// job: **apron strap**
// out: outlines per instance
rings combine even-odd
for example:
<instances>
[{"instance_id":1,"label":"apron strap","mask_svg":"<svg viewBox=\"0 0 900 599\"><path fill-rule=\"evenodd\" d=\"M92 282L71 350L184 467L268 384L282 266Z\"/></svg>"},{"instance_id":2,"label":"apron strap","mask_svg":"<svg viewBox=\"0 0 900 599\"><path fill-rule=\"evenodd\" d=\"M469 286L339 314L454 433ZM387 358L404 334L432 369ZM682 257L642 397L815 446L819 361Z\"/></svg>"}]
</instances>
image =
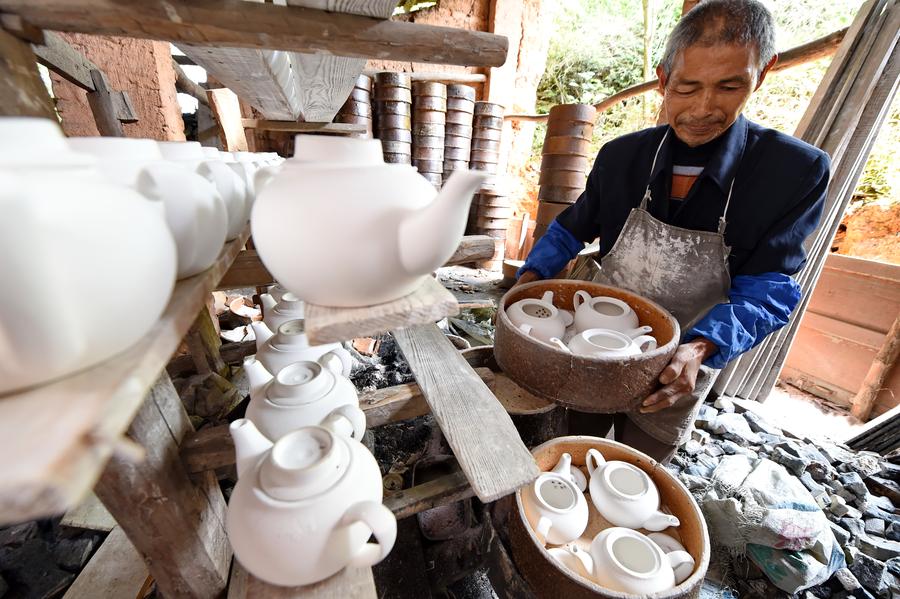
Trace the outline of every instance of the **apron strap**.
<instances>
[{"instance_id":1,"label":"apron strap","mask_svg":"<svg viewBox=\"0 0 900 599\"><path fill-rule=\"evenodd\" d=\"M667 128L665 133L656 150L652 163L650 171L651 176L656 166L659 154L669 134L671 128ZM647 210L651 197L650 184L648 180L648 184L645 190L645 193L640 204L640 208L645 211Z\"/></svg>"},{"instance_id":2,"label":"apron strap","mask_svg":"<svg viewBox=\"0 0 900 599\"><path fill-rule=\"evenodd\" d=\"M730 203L732 196L733 189L734 183L734 178L733 178L730 185L728 194L723 212L719 220L718 230L718 234L724 237L724 233L727 226L727 214Z\"/></svg>"}]
</instances>

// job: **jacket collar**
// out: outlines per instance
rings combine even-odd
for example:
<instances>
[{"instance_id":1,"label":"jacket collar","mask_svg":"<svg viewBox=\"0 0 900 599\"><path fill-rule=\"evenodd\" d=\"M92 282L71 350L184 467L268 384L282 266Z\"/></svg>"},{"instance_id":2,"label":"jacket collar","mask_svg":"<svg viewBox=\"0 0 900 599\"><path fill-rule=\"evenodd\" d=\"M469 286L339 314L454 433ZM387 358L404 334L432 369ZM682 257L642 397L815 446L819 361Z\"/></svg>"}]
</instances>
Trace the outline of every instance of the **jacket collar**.
<instances>
[{"instance_id":1,"label":"jacket collar","mask_svg":"<svg viewBox=\"0 0 900 599\"><path fill-rule=\"evenodd\" d=\"M727 193L743 155L746 144L748 132L748 120L741 114L728 130L723 133L724 138L717 154L713 156L703 172L702 176L712 178L723 192ZM650 175L649 184L653 183L662 172L670 173L672 166L672 146L675 133L669 126L660 128L661 135L669 134L664 141L657 160ZM655 155L656 148L654 146L653 151Z\"/></svg>"}]
</instances>

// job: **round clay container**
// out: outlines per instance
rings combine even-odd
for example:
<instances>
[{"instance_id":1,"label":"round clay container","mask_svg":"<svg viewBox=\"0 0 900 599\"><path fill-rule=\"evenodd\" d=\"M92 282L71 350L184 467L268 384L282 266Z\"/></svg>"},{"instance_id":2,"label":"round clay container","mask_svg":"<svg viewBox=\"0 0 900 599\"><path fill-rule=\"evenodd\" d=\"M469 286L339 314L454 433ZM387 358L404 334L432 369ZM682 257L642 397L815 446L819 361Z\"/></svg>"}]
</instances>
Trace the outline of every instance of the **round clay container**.
<instances>
[{"instance_id":1,"label":"round clay container","mask_svg":"<svg viewBox=\"0 0 900 599\"><path fill-rule=\"evenodd\" d=\"M485 171L491 173L496 173L498 169L497 163L480 162L476 161L470 160L470 170L476 170Z\"/></svg>"},{"instance_id":2,"label":"round clay container","mask_svg":"<svg viewBox=\"0 0 900 599\"><path fill-rule=\"evenodd\" d=\"M588 157L573 155L552 154L542 155L541 165L540 169L542 172L546 170L560 170L575 171L584 173L588 171L589 161Z\"/></svg>"},{"instance_id":3,"label":"round clay container","mask_svg":"<svg viewBox=\"0 0 900 599\"><path fill-rule=\"evenodd\" d=\"M342 114L350 114L359 116L363 116L371 118L372 114L372 108L370 104L366 102L361 102L356 100L348 99L338 112Z\"/></svg>"},{"instance_id":4,"label":"round clay container","mask_svg":"<svg viewBox=\"0 0 900 599\"><path fill-rule=\"evenodd\" d=\"M500 141L480 139L475 139L471 146L473 150L476 150L492 152L499 152L501 143Z\"/></svg>"},{"instance_id":5,"label":"round clay container","mask_svg":"<svg viewBox=\"0 0 900 599\"><path fill-rule=\"evenodd\" d=\"M550 185L542 185L539 189L538 196L539 200L560 203L574 203L581 195L584 191L584 184L578 187L565 187Z\"/></svg>"},{"instance_id":6,"label":"round clay container","mask_svg":"<svg viewBox=\"0 0 900 599\"><path fill-rule=\"evenodd\" d=\"M376 85L395 86L410 88L412 82L409 74L400 72L390 72L387 71L376 73L375 80Z\"/></svg>"},{"instance_id":7,"label":"round clay container","mask_svg":"<svg viewBox=\"0 0 900 599\"><path fill-rule=\"evenodd\" d=\"M495 335L495 352L498 363L507 375L528 391L543 398L580 411L602 413L613 413L634 410L649 395L659 387L658 378L677 348L681 333L678 323L669 313L656 303L620 288L583 281L559 279L551 279L524 284L509 291L501 300L498 310ZM541 297L546 290L554 291L554 305L561 309L574 310L573 298L576 291L585 289L592 297L607 296L624 301L638 314L640 326L649 325L658 343L657 349L626 358L614 357L589 357L574 355L528 336L513 325L506 313L507 308L520 299Z\"/></svg>"},{"instance_id":8,"label":"round clay container","mask_svg":"<svg viewBox=\"0 0 900 599\"><path fill-rule=\"evenodd\" d=\"M368 104L371 103L371 94L369 90L357 88L356 87L351 90L350 97L347 99L362 102L364 102Z\"/></svg>"},{"instance_id":9,"label":"round clay container","mask_svg":"<svg viewBox=\"0 0 900 599\"><path fill-rule=\"evenodd\" d=\"M550 137L555 136L561 136L574 137L588 140L592 139L594 129L593 124L585 123L577 121L550 121L547 127L546 136Z\"/></svg>"},{"instance_id":10,"label":"round clay container","mask_svg":"<svg viewBox=\"0 0 900 599\"><path fill-rule=\"evenodd\" d=\"M447 98L447 86L443 83L431 81L414 81L412 84L412 93L416 96L424 96L437 97L445 99Z\"/></svg>"},{"instance_id":11,"label":"round clay container","mask_svg":"<svg viewBox=\"0 0 900 599\"><path fill-rule=\"evenodd\" d=\"M590 142L582 139L563 136L557 136L553 137L546 137L542 149L542 154L560 154L586 156L590 154Z\"/></svg>"},{"instance_id":12,"label":"round clay container","mask_svg":"<svg viewBox=\"0 0 900 599\"><path fill-rule=\"evenodd\" d=\"M436 187L440 188L443 182L442 174L438 173L420 173L420 175L431 183Z\"/></svg>"},{"instance_id":13,"label":"round clay container","mask_svg":"<svg viewBox=\"0 0 900 599\"><path fill-rule=\"evenodd\" d=\"M383 156L386 163L407 164L411 164L411 155L407 153L396 153L384 152Z\"/></svg>"},{"instance_id":14,"label":"round clay container","mask_svg":"<svg viewBox=\"0 0 900 599\"><path fill-rule=\"evenodd\" d=\"M430 96L415 96L414 109L424 111L426 110L442 112L446 112L447 108L446 100L445 98Z\"/></svg>"},{"instance_id":15,"label":"round clay container","mask_svg":"<svg viewBox=\"0 0 900 599\"><path fill-rule=\"evenodd\" d=\"M468 162L470 157L470 150L466 148L454 148L445 146L444 151L444 160L460 161L464 161Z\"/></svg>"},{"instance_id":16,"label":"round clay container","mask_svg":"<svg viewBox=\"0 0 900 599\"><path fill-rule=\"evenodd\" d=\"M482 139L498 141L502 140L502 130L498 129L482 128L473 128L473 139Z\"/></svg>"},{"instance_id":17,"label":"round clay container","mask_svg":"<svg viewBox=\"0 0 900 599\"><path fill-rule=\"evenodd\" d=\"M549 114L549 122L559 120L579 121L593 124L596 119L596 110L592 105L580 104L564 104L551 107Z\"/></svg>"},{"instance_id":18,"label":"round clay container","mask_svg":"<svg viewBox=\"0 0 900 599\"><path fill-rule=\"evenodd\" d=\"M477 194L477 205L481 207L510 209L511 204L507 195L499 196L483 193Z\"/></svg>"},{"instance_id":19,"label":"round clay container","mask_svg":"<svg viewBox=\"0 0 900 599\"><path fill-rule=\"evenodd\" d=\"M456 98L447 98L447 110L450 111L450 110L468 113L469 114L474 114L474 101Z\"/></svg>"},{"instance_id":20,"label":"round clay container","mask_svg":"<svg viewBox=\"0 0 900 599\"><path fill-rule=\"evenodd\" d=\"M502 120L505 110L504 106L495 103L480 101L475 103L475 108L474 113L476 116L481 115L500 118Z\"/></svg>"},{"instance_id":21,"label":"round clay container","mask_svg":"<svg viewBox=\"0 0 900 599\"><path fill-rule=\"evenodd\" d=\"M535 219L538 224L547 225L551 224L564 210L568 208L571 204L561 203L555 203L542 201L538 203L538 211Z\"/></svg>"},{"instance_id":22,"label":"round clay container","mask_svg":"<svg viewBox=\"0 0 900 599\"><path fill-rule=\"evenodd\" d=\"M472 142L471 138L451 135L445 135L444 140L445 148L453 148L464 149L468 151L472 148Z\"/></svg>"},{"instance_id":23,"label":"round clay container","mask_svg":"<svg viewBox=\"0 0 900 599\"><path fill-rule=\"evenodd\" d=\"M401 129L410 130L412 121L410 115L382 114L377 115L378 130Z\"/></svg>"},{"instance_id":24,"label":"round clay container","mask_svg":"<svg viewBox=\"0 0 900 599\"><path fill-rule=\"evenodd\" d=\"M383 153L403 154L407 154L411 156L412 148L410 143L401 141L390 141L382 140Z\"/></svg>"},{"instance_id":25,"label":"round clay container","mask_svg":"<svg viewBox=\"0 0 900 599\"><path fill-rule=\"evenodd\" d=\"M367 125L371 130L372 119L367 117L343 113L339 113L335 116L334 123Z\"/></svg>"},{"instance_id":26,"label":"round clay container","mask_svg":"<svg viewBox=\"0 0 900 599\"><path fill-rule=\"evenodd\" d=\"M484 115L480 115L476 114L473 118L473 126L476 128L502 129L503 125L503 117L499 117Z\"/></svg>"},{"instance_id":27,"label":"round clay container","mask_svg":"<svg viewBox=\"0 0 900 599\"><path fill-rule=\"evenodd\" d=\"M367 91L371 91L373 79L368 75L364 74L360 74L357 78L354 85L356 89L359 89Z\"/></svg>"},{"instance_id":28,"label":"round clay container","mask_svg":"<svg viewBox=\"0 0 900 599\"><path fill-rule=\"evenodd\" d=\"M480 217L496 219L503 219L507 220L513 217L513 209L509 206L497 207L486 205L482 205L478 205L477 215Z\"/></svg>"},{"instance_id":29,"label":"round clay container","mask_svg":"<svg viewBox=\"0 0 900 599\"><path fill-rule=\"evenodd\" d=\"M391 114L400 115L408 117L412 116L412 104L407 102L397 101L386 101L376 100L374 103L376 111L379 115L386 114Z\"/></svg>"},{"instance_id":30,"label":"round clay container","mask_svg":"<svg viewBox=\"0 0 900 599\"><path fill-rule=\"evenodd\" d=\"M442 163L443 161L444 147L436 148L419 147L413 144L412 151L412 157L417 160L432 161Z\"/></svg>"},{"instance_id":31,"label":"round clay container","mask_svg":"<svg viewBox=\"0 0 900 599\"><path fill-rule=\"evenodd\" d=\"M470 121L468 124L461 124L451 123L449 120L451 113L447 112L448 120L445 126L445 135L471 139L473 134L473 128Z\"/></svg>"},{"instance_id":32,"label":"round clay container","mask_svg":"<svg viewBox=\"0 0 900 599\"><path fill-rule=\"evenodd\" d=\"M509 218L492 218L478 214L476 220L476 228L484 230L497 229L501 229L505 231L508 227Z\"/></svg>"},{"instance_id":33,"label":"round clay container","mask_svg":"<svg viewBox=\"0 0 900 599\"><path fill-rule=\"evenodd\" d=\"M414 153L413 158L413 165L417 168L420 173L424 173L443 174L443 161L433 161L416 159Z\"/></svg>"},{"instance_id":34,"label":"round clay container","mask_svg":"<svg viewBox=\"0 0 900 599\"><path fill-rule=\"evenodd\" d=\"M412 126L412 135L419 136L438 137L444 140L445 134L445 125L438 123L417 123Z\"/></svg>"},{"instance_id":35,"label":"round clay container","mask_svg":"<svg viewBox=\"0 0 900 599\"><path fill-rule=\"evenodd\" d=\"M498 163L500 159L500 154L497 152L474 149L474 143L470 158L470 161L483 162Z\"/></svg>"},{"instance_id":36,"label":"round clay container","mask_svg":"<svg viewBox=\"0 0 900 599\"><path fill-rule=\"evenodd\" d=\"M444 136L415 135L413 143L415 147L425 148L440 149L443 155L444 143Z\"/></svg>"},{"instance_id":37,"label":"round clay container","mask_svg":"<svg viewBox=\"0 0 900 599\"><path fill-rule=\"evenodd\" d=\"M583 189L585 186L587 176L584 172L578 171L550 170L542 170L539 179L539 185L545 185L571 187L580 187Z\"/></svg>"},{"instance_id":38,"label":"round clay container","mask_svg":"<svg viewBox=\"0 0 900 599\"><path fill-rule=\"evenodd\" d=\"M468 170L469 166L468 160L455 160L447 159L446 153L449 148L445 148L445 160L443 161L444 169L445 173L454 171L455 170Z\"/></svg>"},{"instance_id":39,"label":"round clay container","mask_svg":"<svg viewBox=\"0 0 900 599\"><path fill-rule=\"evenodd\" d=\"M407 129L379 129L379 138L384 141L410 143L412 142L412 133Z\"/></svg>"},{"instance_id":40,"label":"round clay container","mask_svg":"<svg viewBox=\"0 0 900 599\"><path fill-rule=\"evenodd\" d=\"M447 98L456 98L468 100L474 103L476 96L476 89L470 86L462 84L451 84L447 86Z\"/></svg>"},{"instance_id":41,"label":"round clay container","mask_svg":"<svg viewBox=\"0 0 900 599\"><path fill-rule=\"evenodd\" d=\"M410 89L405 87L376 86L374 95L377 102L393 102L412 103L412 95Z\"/></svg>"},{"instance_id":42,"label":"round clay container","mask_svg":"<svg viewBox=\"0 0 900 599\"><path fill-rule=\"evenodd\" d=\"M446 120L446 113L437 111L423 111L415 110L413 117L413 122L417 124L431 123L432 124L445 124Z\"/></svg>"},{"instance_id":43,"label":"round clay container","mask_svg":"<svg viewBox=\"0 0 900 599\"><path fill-rule=\"evenodd\" d=\"M708 529L702 512L690 493L680 481L657 462L645 454L615 441L587 436L566 436L553 439L531 449L540 471L551 471L564 452L570 454L573 465L586 474L585 457L589 448L597 449L607 460L625 461L647 473L659 490L661 505L680 519L681 525L664 532L678 539L695 560L694 571L686 580L672 589L642 596L648 599L680 599L700 597L700 590L709 566L711 549ZM555 599L561 597L577 599L601 598L610 599L634 599L639 596L610 590L575 573L562 565L549 554L525 518L520 489L513 497L501 500L515 503L509 518L509 533L512 557L518 569L538 599ZM609 525L589 503L589 522L584 534L574 542L582 549L588 550L593 537Z\"/></svg>"},{"instance_id":44,"label":"round clay container","mask_svg":"<svg viewBox=\"0 0 900 599\"><path fill-rule=\"evenodd\" d=\"M449 125L451 124L460 126L470 131L469 135L471 135L471 131L473 123L473 117L471 113L454 110L448 110L446 114L446 121ZM457 135L464 134L464 129L459 129Z\"/></svg>"}]
</instances>

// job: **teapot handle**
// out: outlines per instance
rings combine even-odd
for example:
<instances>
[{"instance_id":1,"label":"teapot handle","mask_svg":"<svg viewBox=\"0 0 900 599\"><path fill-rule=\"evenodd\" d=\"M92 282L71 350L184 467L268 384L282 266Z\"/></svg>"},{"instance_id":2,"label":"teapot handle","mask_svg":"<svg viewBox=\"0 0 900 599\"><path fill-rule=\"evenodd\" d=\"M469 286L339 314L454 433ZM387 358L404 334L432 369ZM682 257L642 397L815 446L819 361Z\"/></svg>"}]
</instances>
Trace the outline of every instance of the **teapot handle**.
<instances>
[{"instance_id":1,"label":"teapot handle","mask_svg":"<svg viewBox=\"0 0 900 599\"><path fill-rule=\"evenodd\" d=\"M329 352L337 356L340 360L342 364L341 375L345 377L349 377L353 367L353 358L349 351L343 347L340 347Z\"/></svg>"},{"instance_id":2,"label":"teapot handle","mask_svg":"<svg viewBox=\"0 0 900 599\"><path fill-rule=\"evenodd\" d=\"M574 318L573 314L568 311L563 309L559 309L559 313L562 318L565 325L567 327L571 326L574 322Z\"/></svg>"},{"instance_id":3,"label":"teapot handle","mask_svg":"<svg viewBox=\"0 0 900 599\"><path fill-rule=\"evenodd\" d=\"M561 339L554 337L550 338L550 343L560 350L570 354L573 352L569 348Z\"/></svg>"},{"instance_id":4,"label":"teapot handle","mask_svg":"<svg viewBox=\"0 0 900 599\"><path fill-rule=\"evenodd\" d=\"M552 528L552 521L545 516L541 516L537 524L535 532L537 533L539 537L543 539L546 545L547 540L547 536Z\"/></svg>"},{"instance_id":5,"label":"teapot handle","mask_svg":"<svg viewBox=\"0 0 900 599\"><path fill-rule=\"evenodd\" d=\"M653 336L647 335L641 335L633 339L634 343L640 348L641 352L654 351L657 347L657 340Z\"/></svg>"},{"instance_id":6,"label":"teapot handle","mask_svg":"<svg viewBox=\"0 0 900 599\"><path fill-rule=\"evenodd\" d=\"M695 567L695 559L686 551L678 550L666 554L666 557L675 574L676 584L680 584L689 578Z\"/></svg>"},{"instance_id":7,"label":"teapot handle","mask_svg":"<svg viewBox=\"0 0 900 599\"><path fill-rule=\"evenodd\" d=\"M574 295L573 300L573 304L576 312L583 302L590 302L592 298L588 292L583 290L578 290Z\"/></svg>"},{"instance_id":8,"label":"teapot handle","mask_svg":"<svg viewBox=\"0 0 900 599\"><path fill-rule=\"evenodd\" d=\"M606 461L602 454L596 449L592 448L587 451L586 458L586 464L589 474L592 476L597 469L606 464Z\"/></svg>"},{"instance_id":9,"label":"teapot handle","mask_svg":"<svg viewBox=\"0 0 900 599\"><path fill-rule=\"evenodd\" d=\"M336 350L332 350L319 357L317 361L320 365L328 370L337 376L344 376L345 364L345 358ZM342 347L341 350L346 351Z\"/></svg>"},{"instance_id":10,"label":"teapot handle","mask_svg":"<svg viewBox=\"0 0 900 599\"><path fill-rule=\"evenodd\" d=\"M358 405L346 404L337 407L323 420L321 426L327 428L336 434L360 441L366 430L366 417L364 412L360 409Z\"/></svg>"},{"instance_id":11,"label":"teapot handle","mask_svg":"<svg viewBox=\"0 0 900 599\"><path fill-rule=\"evenodd\" d=\"M519 327L520 331L524 333L527 336L531 336L531 331L532 333L533 328L531 325L527 324L520 324Z\"/></svg>"},{"instance_id":12,"label":"teapot handle","mask_svg":"<svg viewBox=\"0 0 900 599\"><path fill-rule=\"evenodd\" d=\"M348 565L352 567L367 567L375 565L382 560L389 554L395 543L397 532L397 526L396 519L391 511L380 503L372 501L364 501L355 504L348 509L341 521L340 526L350 526L356 523L360 523L368 527L372 532L377 542L364 544L352 557Z\"/></svg>"}]
</instances>

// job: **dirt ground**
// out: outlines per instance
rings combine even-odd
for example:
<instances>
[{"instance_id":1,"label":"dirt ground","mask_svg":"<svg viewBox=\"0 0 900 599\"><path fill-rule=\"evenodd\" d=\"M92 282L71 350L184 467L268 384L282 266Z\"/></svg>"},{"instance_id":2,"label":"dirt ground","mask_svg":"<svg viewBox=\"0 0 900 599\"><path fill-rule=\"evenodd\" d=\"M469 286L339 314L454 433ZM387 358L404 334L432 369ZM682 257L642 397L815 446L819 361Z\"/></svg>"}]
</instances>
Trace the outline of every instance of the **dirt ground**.
<instances>
[{"instance_id":1,"label":"dirt ground","mask_svg":"<svg viewBox=\"0 0 900 599\"><path fill-rule=\"evenodd\" d=\"M832 248L836 253L896 264L900 264L900 201L889 198L867 203L862 202L851 205L844 217L834 241Z\"/></svg>"}]
</instances>

